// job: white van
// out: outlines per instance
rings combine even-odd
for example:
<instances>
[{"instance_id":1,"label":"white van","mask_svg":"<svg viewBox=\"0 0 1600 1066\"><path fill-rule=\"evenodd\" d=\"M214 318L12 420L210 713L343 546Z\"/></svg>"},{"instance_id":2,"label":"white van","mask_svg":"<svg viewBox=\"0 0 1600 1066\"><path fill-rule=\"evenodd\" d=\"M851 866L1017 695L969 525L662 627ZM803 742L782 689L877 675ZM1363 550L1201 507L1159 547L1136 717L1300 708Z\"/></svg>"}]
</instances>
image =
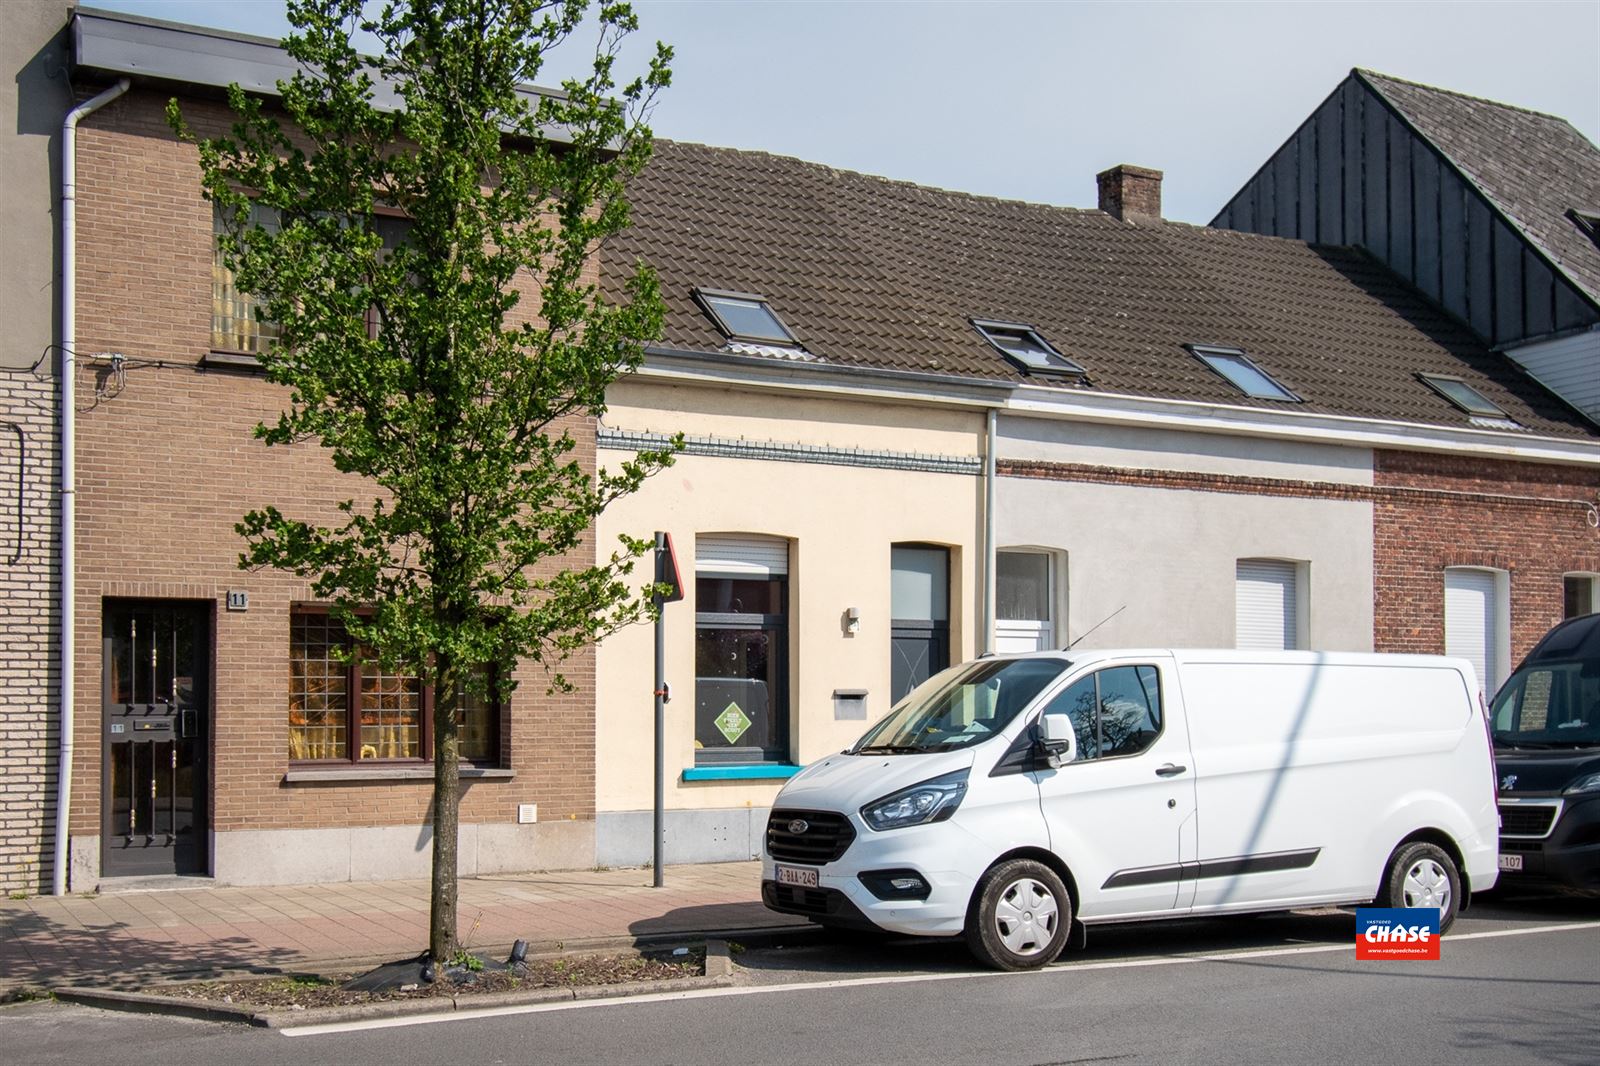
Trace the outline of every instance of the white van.
<instances>
[{"instance_id":1,"label":"white van","mask_svg":"<svg viewBox=\"0 0 1600 1066\"><path fill-rule=\"evenodd\" d=\"M1498 826L1494 771L1473 668L1464 660L1408 655L1117 650L983 658L944 671L915 689L852 748L809 765L782 788L769 818L763 862L763 898L769 908L831 924L937 936L962 934L979 960L1004 970L1037 967L1056 958L1071 933L1098 923L1360 903L1439 908L1442 931L1473 892L1491 888L1497 876Z\"/></svg>"}]
</instances>

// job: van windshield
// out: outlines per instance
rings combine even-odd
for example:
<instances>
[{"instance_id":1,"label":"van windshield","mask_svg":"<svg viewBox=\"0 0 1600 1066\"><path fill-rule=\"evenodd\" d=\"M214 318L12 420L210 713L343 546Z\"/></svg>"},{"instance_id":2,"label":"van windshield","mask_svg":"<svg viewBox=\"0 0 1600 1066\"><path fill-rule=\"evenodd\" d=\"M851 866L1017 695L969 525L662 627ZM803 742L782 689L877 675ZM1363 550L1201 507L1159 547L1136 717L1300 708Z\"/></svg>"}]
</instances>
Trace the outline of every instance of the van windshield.
<instances>
[{"instance_id":1,"label":"van windshield","mask_svg":"<svg viewBox=\"0 0 1600 1066\"><path fill-rule=\"evenodd\" d=\"M850 753L915 753L951 750L982 742L1005 727L1070 665L1063 659L981 660L947 669L918 686L860 740Z\"/></svg>"},{"instance_id":2,"label":"van windshield","mask_svg":"<svg viewBox=\"0 0 1600 1066\"><path fill-rule=\"evenodd\" d=\"M1491 713L1494 741L1501 747L1540 748L1558 748L1600 745L1600 671L1594 663L1558 662L1527 666L1512 677L1496 696Z\"/></svg>"}]
</instances>

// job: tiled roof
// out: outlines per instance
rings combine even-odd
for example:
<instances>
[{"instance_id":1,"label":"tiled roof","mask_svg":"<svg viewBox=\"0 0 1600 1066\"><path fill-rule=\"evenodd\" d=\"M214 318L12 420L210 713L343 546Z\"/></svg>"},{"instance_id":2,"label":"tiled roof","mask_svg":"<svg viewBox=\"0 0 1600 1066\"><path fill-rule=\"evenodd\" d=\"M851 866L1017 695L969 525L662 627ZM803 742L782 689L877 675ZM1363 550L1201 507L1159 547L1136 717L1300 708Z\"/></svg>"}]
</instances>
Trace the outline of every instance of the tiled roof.
<instances>
[{"instance_id":1,"label":"tiled roof","mask_svg":"<svg viewBox=\"0 0 1600 1066\"><path fill-rule=\"evenodd\" d=\"M657 270L668 309L662 346L687 351L723 351L724 339L690 296L696 286L763 294L814 357L831 364L1020 381L1137 395L1282 409L1286 404L1249 399L1181 347L1187 342L1237 346L1303 400L1294 410L1462 427L1471 421L1414 377L1419 372L1462 376L1533 432L1595 440L1600 433L1363 252L1168 222L1124 223L1098 211L1006 201L912 185L761 153L661 141L653 160L631 187L634 224L605 248L602 264L613 287L637 258ZM1024 376L984 341L968 322L969 316L1027 323L1088 371L1087 386Z\"/></svg>"},{"instance_id":2,"label":"tiled roof","mask_svg":"<svg viewBox=\"0 0 1600 1066\"><path fill-rule=\"evenodd\" d=\"M1600 247L1567 216L1568 209L1600 214L1600 150L1564 119L1406 81L1360 69L1356 73L1388 101L1544 253L1596 302L1600 302Z\"/></svg>"}]
</instances>

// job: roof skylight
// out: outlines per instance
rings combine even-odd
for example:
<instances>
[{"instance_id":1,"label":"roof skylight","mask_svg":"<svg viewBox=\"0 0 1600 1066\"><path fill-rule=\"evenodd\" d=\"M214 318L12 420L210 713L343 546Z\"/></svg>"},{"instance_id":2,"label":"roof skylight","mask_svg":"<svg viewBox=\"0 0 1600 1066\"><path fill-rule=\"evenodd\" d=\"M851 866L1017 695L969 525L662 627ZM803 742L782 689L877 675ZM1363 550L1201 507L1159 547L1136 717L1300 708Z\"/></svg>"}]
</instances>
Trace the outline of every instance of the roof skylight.
<instances>
[{"instance_id":1,"label":"roof skylight","mask_svg":"<svg viewBox=\"0 0 1600 1066\"><path fill-rule=\"evenodd\" d=\"M1505 411L1460 378L1439 375L1419 374L1418 378L1424 383L1459 409L1473 416L1511 421Z\"/></svg>"},{"instance_id":2,"label":"roof skylight","mask_svg":"<svg viewBox=\"0 0 1600 1066\"><path fill-rule=\"evenodd\" d=\"M1086 373L1083 367L1057 351L1033 328L1022 324L973 319L972 324L986 340L1027 373L1082 376Z\"/></svg>"},{"instance_id":3,"label":"roof skylight","mask_svg":"<svg viewBox=\"0 0 1600 1066\"><path fill-rule=\"evenodd\" d=\"M1600 211L1571 208L1566 213L1568 218L1592 241L1600 246Z\"/></svg>"},{"instance_id":4,"label":"roof skylight","mask_svg":"<svg viewBox=\"0 0 1600 1066\"><path fill-rule=\"evenodd\" d=\"M1241 391L1254 398L1296 402L1300 402L1300 398L1275 380L1246 356L1241 349L1191 344L1184 347Z\"/></svg>"},{"instance_id":5,"label":"roof skylight","mask_svg":"<svg viewBox=\"0 0 1600 1066\"><path fill-rule=\"evenodd\" d=\"M786 346L799 346L794 335L771 308L765 297L753 294L698 288L694 290L695 297L717 326L730 340Z\"/></svg>"}]
</instances>

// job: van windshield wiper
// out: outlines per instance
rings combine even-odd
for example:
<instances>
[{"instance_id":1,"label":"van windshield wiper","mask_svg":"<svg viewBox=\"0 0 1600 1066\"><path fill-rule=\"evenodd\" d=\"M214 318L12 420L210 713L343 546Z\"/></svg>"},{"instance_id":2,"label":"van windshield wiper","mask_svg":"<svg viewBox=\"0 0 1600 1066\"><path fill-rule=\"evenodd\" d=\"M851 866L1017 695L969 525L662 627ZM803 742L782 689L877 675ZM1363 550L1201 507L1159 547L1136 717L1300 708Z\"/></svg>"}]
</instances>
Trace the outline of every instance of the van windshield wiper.
<instances>
[{"instance_id":1,"label":"van windshield wiper","mask_svg":"<svg viewBox=\"0 0 1600 1066\"><path fill-rule=\"evenodd\" d=\"M922 753L925 749L916 746L898 745L872 745L855 749L853 754L871 753L908 754Z\"/></svg>"}]
</instances>

